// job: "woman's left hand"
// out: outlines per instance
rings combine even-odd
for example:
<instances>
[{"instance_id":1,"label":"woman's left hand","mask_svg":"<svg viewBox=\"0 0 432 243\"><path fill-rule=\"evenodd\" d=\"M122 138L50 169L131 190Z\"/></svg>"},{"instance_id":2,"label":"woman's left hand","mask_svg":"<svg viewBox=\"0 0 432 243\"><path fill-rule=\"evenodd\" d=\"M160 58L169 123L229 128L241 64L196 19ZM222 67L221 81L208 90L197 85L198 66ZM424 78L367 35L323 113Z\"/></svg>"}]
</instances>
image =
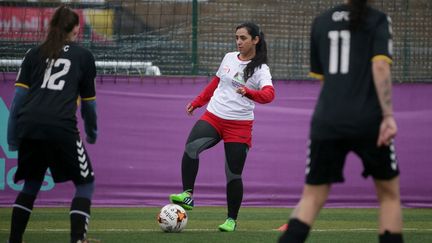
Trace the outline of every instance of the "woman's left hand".
<instances>
[{"instance_id":1,"label":"woman's left hand","mask_svg":"<svg viewBox=\"0 0 432 243\"><path fill-rule=\"evenodd\" d=\"M243 97L246 93L246 88L245 87L241 87L237 89L236 92L242 95Z\"/></svg>"}]
</instances>

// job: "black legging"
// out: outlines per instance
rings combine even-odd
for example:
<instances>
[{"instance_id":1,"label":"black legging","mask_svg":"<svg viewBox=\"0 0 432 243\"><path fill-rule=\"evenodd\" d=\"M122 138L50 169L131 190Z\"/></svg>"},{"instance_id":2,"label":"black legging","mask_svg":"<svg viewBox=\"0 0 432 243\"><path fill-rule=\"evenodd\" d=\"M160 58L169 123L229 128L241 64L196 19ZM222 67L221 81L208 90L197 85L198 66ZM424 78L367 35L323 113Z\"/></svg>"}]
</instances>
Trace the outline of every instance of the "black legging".
<instances>
[{"instance_id":1,"label":"black legging","mask_svg":"<svg viewBox=\"0 0 432 243\"><path fill-rule=\"evenodd\" d=\"M215 128L207 122L202 120L198 120L192 129L187 140L182 161L182 174L183 190L189 190L193 193L196 178L199 167L199 154L203 151L212 147L218 143L221 139ZM226 193L227 197L228 213L228 217L236 219L240 208L243 196L243 186L241 177L248 151L248 145L244 143L229 142L224 144L226 161L225 168L227 183Z\"/></svg>"}]
</instances>

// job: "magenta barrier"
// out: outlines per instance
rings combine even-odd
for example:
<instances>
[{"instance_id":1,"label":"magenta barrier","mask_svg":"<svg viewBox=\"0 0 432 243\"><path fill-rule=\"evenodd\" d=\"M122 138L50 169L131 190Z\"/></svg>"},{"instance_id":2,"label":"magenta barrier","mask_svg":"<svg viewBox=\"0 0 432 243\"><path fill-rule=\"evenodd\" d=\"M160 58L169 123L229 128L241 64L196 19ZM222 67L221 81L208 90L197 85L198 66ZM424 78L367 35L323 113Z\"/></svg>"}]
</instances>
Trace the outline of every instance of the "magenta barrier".
<instances>
[{"instance_id":1,"label":"magenta barrier","mask_svg":"<svg viewBox=\"0 0 432 243\"><path fill-rule=\"evenodd\" d=\"M87 145L95 171L96 185L94 206L159 206L168 203L168 194L181 192L180 160L182 156L184 143L191 128L205 109L199 109L193 117L186 116L185 105L202 90L208 81L208 77L139 77L99 76L97 84L97 100L99 116L99 138L96 145ZM299 199L304 179L306 145L310 119L320 87L318 83L309 81L276 81L275 85L277 98L272 104L256 106L253 136L253 146L248 156L243 176L245 189L243 206L293 206ZM401 191L404 207L432 207L432 189L430 182L431 163L428 156L432 142L432 108L429 103L432 84L394 84L395 114L400 131L396 140L396 150L401 171ZM14 73L0 73L0 144L3 148L0 153L0 206L12 205L20 185L11 183L16 163L16 154L6 151L6 130L8 111L13 94ZM195 198L197 206L225 205L225 183L223 145L219 145L201 154L200 169L195 190ZM346 183L333 186L327 206L354 207L377 206L372 180L361 178L361 162L353 155L349 155L345 170ZM72 183L54 185L48 176L36 204L43 206L52 205L67 206L74 192Z\"/></svg>"}]
</instances>

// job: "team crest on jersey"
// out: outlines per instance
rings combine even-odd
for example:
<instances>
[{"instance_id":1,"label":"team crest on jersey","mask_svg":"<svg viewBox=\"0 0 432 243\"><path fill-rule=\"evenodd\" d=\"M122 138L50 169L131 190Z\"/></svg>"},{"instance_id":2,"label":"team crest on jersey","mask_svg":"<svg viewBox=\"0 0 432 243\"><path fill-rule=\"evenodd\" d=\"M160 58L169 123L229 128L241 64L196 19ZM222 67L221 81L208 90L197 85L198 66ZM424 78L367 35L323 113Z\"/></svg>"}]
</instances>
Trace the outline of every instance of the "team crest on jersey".
<instances>
[{"instance_id":1,"label":"team crest on jersey","mask_svg":"<svg viewBox=\"0 0 432 243\"><path fill-rule=\"evenodd\" d=\"M234 88L238 88L244 86L245 84L245 83L244 79L243 74L242 72L239 72L235 75L234 76L232 80L232 84Z\"/></svg>"},{"instance_id":2,"label":"team crest on jersey","mask_svg":"<svg viewBox=\"0 0 432 243\"><path fill-rule=\"evenodd\" d=\"M229 74L230 70L229 66L224 66L222 70L223 70L223 72L227 74L228 72Z\"/></svg>"}]
</instances>

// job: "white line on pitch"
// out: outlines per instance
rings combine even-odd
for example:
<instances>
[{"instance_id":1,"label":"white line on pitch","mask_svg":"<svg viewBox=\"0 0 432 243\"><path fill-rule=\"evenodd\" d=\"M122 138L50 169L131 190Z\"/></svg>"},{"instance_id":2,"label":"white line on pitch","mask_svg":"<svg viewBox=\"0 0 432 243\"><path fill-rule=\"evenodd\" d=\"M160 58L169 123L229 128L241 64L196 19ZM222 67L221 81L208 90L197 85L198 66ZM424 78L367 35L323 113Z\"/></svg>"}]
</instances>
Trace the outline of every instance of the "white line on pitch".
<instances>
[{"instance_id":1,"label":"white line on pitch","mask_svg":"<svg viewBox=\"0 0 432 243\"><path fill-rule=\"evenodd\" d=\"M90 232L160 232L160 229L115 229L90 229ZM312 229L312 231L319 232L361 232L378 231L374 228L353 228L351 229L348 228L344 229ZM36 232L69 232L71 229L56 229L52 228L38 229L32 229L30 228L25 231ZM190 232L218 232L218 229L206 229L186 229L183 231ZM407 228L404 228L403 231L408 232L431 232L432 229ZM259 230L257 229L255 230L237 229L237 231L244 232L250 231L253 232L266 232L279 231L276 229ZM8 232L10 229L0 229L0 231L4 232Z\"/></svg>"}]
</instances>

